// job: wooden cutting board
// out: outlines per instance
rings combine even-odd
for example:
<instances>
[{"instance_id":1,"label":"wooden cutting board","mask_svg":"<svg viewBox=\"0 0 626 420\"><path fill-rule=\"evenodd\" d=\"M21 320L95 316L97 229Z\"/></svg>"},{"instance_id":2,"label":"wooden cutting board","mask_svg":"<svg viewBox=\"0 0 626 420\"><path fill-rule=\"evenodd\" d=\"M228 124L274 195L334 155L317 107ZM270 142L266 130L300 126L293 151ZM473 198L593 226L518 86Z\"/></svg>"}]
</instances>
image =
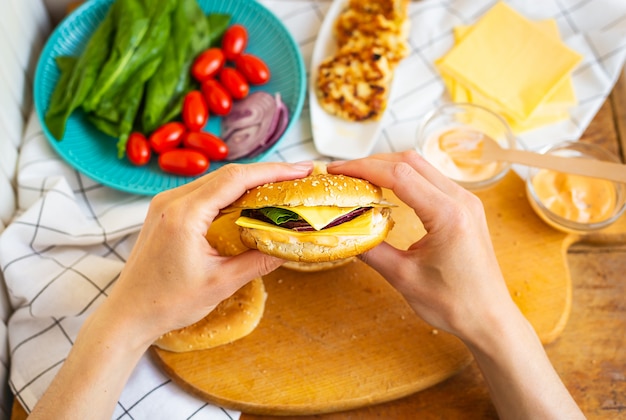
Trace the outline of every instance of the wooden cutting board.
<instances>
[{"instance_id":1,"label":"wooden cutting board","mask_svg":"<svg viewBox=\"0 0 626 420\"><path fill-rule=\"evenodd\" d=\"M378 274L360 261L329 271L306 274L280 269L264 278L268 296L264 316L259 325L251 334L235 342L209 350L175 354L154 347L151 354L163 370L184 389L212 403L254 414L312 414L345 410L391 400L422 390L455 374L471 361L471 356L459 340L424 323L411 310L399 294ZM545 343L554 340L564 328L571 307L571 286L564 253L573 238L550 228L535 215L526 200L523 183L516 174L511 174L495 187L479 194L485 205L492 238L511 294ZM388 192L385 197L401 205L392 212L397 225L387 239L394 245L405 248L424 234L422 225L412 211ZM223 218L214 224L209 236L228 252L236 252L241 246L231 220Z\"/></svg>"}]
</instances>

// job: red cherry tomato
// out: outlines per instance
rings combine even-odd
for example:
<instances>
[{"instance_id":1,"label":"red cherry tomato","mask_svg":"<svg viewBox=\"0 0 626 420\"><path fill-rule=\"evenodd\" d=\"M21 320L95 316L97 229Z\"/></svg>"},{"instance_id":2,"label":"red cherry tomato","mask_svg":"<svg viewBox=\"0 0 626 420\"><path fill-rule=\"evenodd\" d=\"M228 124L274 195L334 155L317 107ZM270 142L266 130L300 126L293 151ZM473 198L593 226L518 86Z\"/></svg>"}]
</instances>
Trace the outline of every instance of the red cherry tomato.
<instances>
[{"instance_id":1,"label":"red cherry tomato","mask_svg":"<svg viewBox=\"0 0 626 420\"><path fill-rule=\"evenodd\" d=\"M204 154L196 150L176 148L178 149L169 150L161 154L158 159L159 167L166 172L186 176L194 176L199 175L206 171L209 167L209 160Z\"/></svg>"},{"instance_id":2,"label":"red cherry tomato","mask_svg":"<svg viewBox=\"0 0 626 420\"><path fill-rule=\"evenodd\" d=\"M249 85L245 78L239 71L234 68L228 67L224 67L220 73L219 79L222 84L230 94L232 98L237 99L242 99L248 95L249 91Z\"/></svg>"},{"instance_id":3,"label":"red cherry tomato","mask_svg":"<svg viewBox=\"0 0 626 420\"><path fill-rule=\"evenodd\" d=\"M136 132L130 133L130 135L126 144L126 155L130 162L138 166L142 166L146 164L150 161L152 152L150 145L146 137L142 133Z\"/></svg>"},{"instance_id":4,"label":"red cherry tomato","mask_svg":"<svg viewBox=\"0 0 626 420\"><path fill-rule=\"evenodd\" d=\"M184 124L179 122L171 122L163 125L158 128L150 135L149 140L150 145L153 151L159 154L177 147L182 141L183 136L187 130Z\"/></svg>"},{"instance_id":5,"label":"red cherry tomato","mask_svg":"<svg viewBox=\"0 0 626 420\"><path fill-rule=\"evenodd\" d=\"M217 115L225 115L229 113L232 107L232 98L228 92L220 82L214 79L209 79L202 83L201 89L210 111L211 112Z\"/></svg>"},{"instance_id":6,"label":"red cherry tomato","mask_svg":"<svg viewBox=\"0 0 626 420\"><path fill-rule=\"evenodd\" d=\"M226 59L229 60L233 60L244 51L248 41L248 34L246 28L239 24L233 24L225 32L223 36L221 45Z\"/></svg>"},{"instance_id":7,"label":"red cherry tomato","mask_svg":"<svg viewBox=\"0 0 626 420\"><path fill-rule=\"evenodd\" d=\"M191 67L191 74L197 81L202 82L218 74L225 62L224 52L219 48L209 48L201 53L194 61Z\"/></svg>"},{"instance_id":8,"label":"red cherry tomato","mask_svg":"<svg viewBox=\"0 0 626 420\"><path fill-rule=\"evenodd\" d=\"M182 117L186 127L191 131L200 131L205 125L209 117L209 108L204 96L203 93L198 90L193 90L185 96L183 104Z\"/></svg>"},{"instance_id":9,"label":"red cherry tomato","mask_svg":"<svg viewBox=\"0 0 626 420\"><path fill-rule=\"evenodd\" d=\"M186 135L183 140L183 146L187 148L197 150L201 152L209 158L209 160L222 160L226 158L228 154L228 148L225 142L218 137L208 132L191 132Z\"/></svg>"},{"instance_id":10,"label":"red cherry tomato","mask_svg":"<svg viewBox=\"0 0 626 420\"><path fill-rule=\"evenodd\" d=\"M258 57L251 54L241 54L235 61L235 66L250 84L260 85L269 81L270 77L270 72L265 62Z\"/></svg>"}]
</instances>

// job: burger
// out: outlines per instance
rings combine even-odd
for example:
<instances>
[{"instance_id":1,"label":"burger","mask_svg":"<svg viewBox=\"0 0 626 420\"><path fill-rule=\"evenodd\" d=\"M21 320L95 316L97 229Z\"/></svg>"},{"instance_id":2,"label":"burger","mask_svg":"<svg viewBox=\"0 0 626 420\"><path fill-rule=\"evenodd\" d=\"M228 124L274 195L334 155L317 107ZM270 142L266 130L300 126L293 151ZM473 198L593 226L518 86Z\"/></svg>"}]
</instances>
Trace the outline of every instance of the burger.
<instances>
[{"instance_id":1,"label":"burger","mask_svg":"<svg viewBox=\"0 0 626 420\"><path fill-rule=\"evenodd\" d=\"M316 263L329 262L341 260L345 261L374 247L383 241L392 227L391 208L392 204L384 200L381 188L365 180L344 175L318 173L301 179L269 183L249 190L228 208L232 211L239 211L240 215L235 222L239 227L241 240L247 247L294 262Z\"/></svg>"}]
</instances>

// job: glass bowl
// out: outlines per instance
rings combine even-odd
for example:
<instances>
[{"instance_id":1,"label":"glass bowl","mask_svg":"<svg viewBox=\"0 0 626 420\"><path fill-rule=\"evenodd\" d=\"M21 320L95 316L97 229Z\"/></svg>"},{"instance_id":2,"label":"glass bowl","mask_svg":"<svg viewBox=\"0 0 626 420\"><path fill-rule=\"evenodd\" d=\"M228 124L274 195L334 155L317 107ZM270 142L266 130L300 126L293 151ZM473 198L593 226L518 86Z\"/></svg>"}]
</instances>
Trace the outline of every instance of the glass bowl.
<instances>
[{"instance_id":1,"label":"glass bowl","mask_svg":"<svg viewBox=\"0 0 626 420\"><path fill-rule=\"evenodd\" d=\"M622 183L570 174L566 174L539 168L529 168L526 184L527 196L531 206L538 215L548 224L555 228L565 232L583 233L595 231L607 227L616 221L624 212L626 208L626 185ZM602 160L621 163L618 158L607 150L595 144L567 141L542 149L540 153Z\"/></svg>"},{"instance_id":2,"label":"glass bowl","mask_svg":"<svg viewBox=\"0 0 626 420\"><path fill-rule=\"evenodd\" d=\"M492 186L504 177L511 168L511 164L504 162L484 162L480 163L471 160L471 153L479 148L481 136L489 136L505 148L518 148L516 139L507 123L502 117L486 108L477 105L466 103L443 104L426 115L418 128L416 143L416 150L429 162L448 177L469 190L480 190Z\"/></svg>"}]
</instances>

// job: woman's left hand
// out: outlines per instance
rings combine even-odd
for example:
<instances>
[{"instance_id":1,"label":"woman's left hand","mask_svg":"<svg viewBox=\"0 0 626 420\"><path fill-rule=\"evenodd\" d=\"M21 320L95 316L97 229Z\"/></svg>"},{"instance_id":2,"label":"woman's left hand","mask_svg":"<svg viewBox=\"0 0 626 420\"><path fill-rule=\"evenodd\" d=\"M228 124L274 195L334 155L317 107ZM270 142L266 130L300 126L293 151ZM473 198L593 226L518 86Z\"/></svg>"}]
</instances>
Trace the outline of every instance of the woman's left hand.
<instances>
[{"instance_id":1,"label":"woman's left hand","mask_svg":"<svg viewBox=\"0 0 626 420\"><path fill-rule=\"evenodd\" d=\"M251 250L233 257L220 256L208 242L205 237L210 226L221 210L237 199L248 189L265 183L307 176L312 169L312 163L307 162L299 164L271 163L240 165L228 165L188 184L159 194L152 200L143 228L123 270L106 303L115 306L122 320L137 320L137 325L155 339L165 332L191 324L202 318L220 302L231 295L250 280L268 273L285 261Z\"/></svg>"}]
</instances>

